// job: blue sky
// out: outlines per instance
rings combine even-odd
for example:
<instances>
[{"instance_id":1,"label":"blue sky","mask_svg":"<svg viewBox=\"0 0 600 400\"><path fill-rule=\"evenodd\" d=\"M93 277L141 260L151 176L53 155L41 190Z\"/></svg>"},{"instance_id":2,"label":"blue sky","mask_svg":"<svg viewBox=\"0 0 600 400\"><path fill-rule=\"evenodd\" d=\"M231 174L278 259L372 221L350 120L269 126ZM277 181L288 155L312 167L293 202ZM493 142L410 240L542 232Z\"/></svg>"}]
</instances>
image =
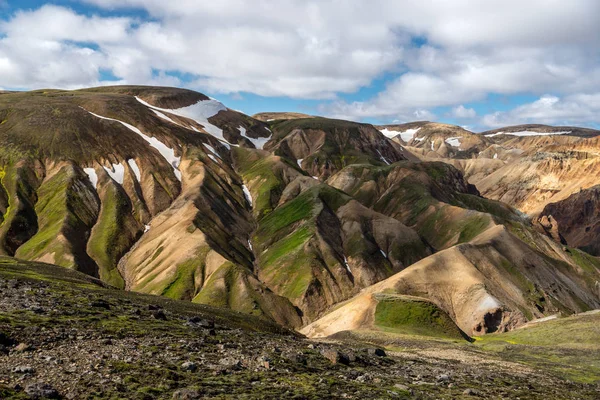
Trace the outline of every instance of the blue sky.
<instances>
[{"instance_id":1,"label":"blue sky","mask_svg":"<svg viewBox=\"0 0 600 400\"><path fill-rule=\"evenodd\" d=\"M260 2L241 0L166 2L162 0L18 0L0 1L0 88L24 90L46 87L69 89L110 84L140 84L179 86L201 91L224 102L227 106L251 114L263 111L294 111L376 123L394 123L428 119L461 125L477 131L523 123L539 123L600 127L600 49L595 43L600 34L600 1L582 0L575 3L554 0L506 1L489 0L474 7L471 1L313 0L264 0Z\"/></svg>"}]
</instances>

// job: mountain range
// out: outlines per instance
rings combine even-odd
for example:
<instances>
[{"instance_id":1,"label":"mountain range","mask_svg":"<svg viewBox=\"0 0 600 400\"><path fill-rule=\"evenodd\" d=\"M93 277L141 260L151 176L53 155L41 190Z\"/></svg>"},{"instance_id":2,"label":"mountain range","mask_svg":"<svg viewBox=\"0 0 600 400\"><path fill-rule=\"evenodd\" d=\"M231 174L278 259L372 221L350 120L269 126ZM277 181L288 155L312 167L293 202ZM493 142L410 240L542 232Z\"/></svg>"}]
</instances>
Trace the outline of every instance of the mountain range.
<instances>
[{"instance_id":1,"label":"mountain range","mask_svg":"<svg viewBox=\"0 0 600 400\"><path fill-rule=\"evenodd\" d=\"M600 130L522 124L477 134L459 126L424 121L384 126L291 113L264 112L250 117L196 91L162 87L116 86L67 91L0 92L0 255L11 262L51 264L85 274L102 287L164 297L232 311L315 338L413 333L469 342L482 335L514 331L534 321L582 313L600 308L600 221L598 183L600 172Z\"/></svg>"}]
</instances>

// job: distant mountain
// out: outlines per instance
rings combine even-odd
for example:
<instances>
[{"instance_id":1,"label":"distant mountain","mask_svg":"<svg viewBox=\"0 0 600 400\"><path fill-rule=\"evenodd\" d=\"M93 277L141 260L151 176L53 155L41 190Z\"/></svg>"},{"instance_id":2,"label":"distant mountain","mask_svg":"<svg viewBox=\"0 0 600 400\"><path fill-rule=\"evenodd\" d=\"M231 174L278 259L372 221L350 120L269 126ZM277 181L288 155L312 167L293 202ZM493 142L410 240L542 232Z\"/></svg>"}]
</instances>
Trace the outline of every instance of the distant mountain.
<instances>
[{"instance_id":1,"label":"distant mountain","mask_svg":"<svg viewBox=\"0 0 600 400\"><path fill-rule=\"evenodd\" d=\"M480 134L489 137L503 135L523 136L546 135L550 135L561 134L573 136L587 137L591 137L600 135L600 131L595 129L567 126L553 126L538 124L525 124L521 125L518 125L500 128L483 132Z\"/></svg>"},{"instance_id":2,"label":"distant mountain","mask_svg":"<svg viewBox=\"0 0 600 400\"><path fill-rule=\"evenodd\" d=\"M306 114L293 112L262 112L254 115L252 117L258 120L266 122L277 120L298 119L307 118L311 118L311 116Z\"/></svg>"}]
</instances>

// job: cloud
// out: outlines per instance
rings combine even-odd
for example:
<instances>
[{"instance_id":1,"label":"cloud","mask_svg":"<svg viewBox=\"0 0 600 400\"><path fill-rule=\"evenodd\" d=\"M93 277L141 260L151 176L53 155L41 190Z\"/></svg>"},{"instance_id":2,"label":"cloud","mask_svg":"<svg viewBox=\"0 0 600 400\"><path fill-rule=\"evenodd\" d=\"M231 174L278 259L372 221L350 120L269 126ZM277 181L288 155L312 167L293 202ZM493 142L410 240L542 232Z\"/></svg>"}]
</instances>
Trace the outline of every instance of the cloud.
<instances>
[{"instance_id":1,"label":"cloud","mask_svg":"<svg viewBox=\"0 0 600 400\"><path fill-rule=\"evenodd\" d=\"M566 99L581 93L600 93L600 49L594 42L600 35L600 1L580 0L576 6L562 0L489 0L475 7L470 0L389 1L381 0L262 0L258 2L239 0L169 2L162 0L84 0L92 6L111 10L110 15L119 15L120 10L143 9L151 17L145 20L128 17L109 17L79 14L69 8L47 5L36 10L20 11L0 24L0 85L8 88L78 87L102 84L100 71L110 71L120 83L182 85L212 93L231 93L248 92L264 96L322 99L321 113L344 118L434 119L436 107L451 107L455 118L477 118L473 111L463 105L485 99L492 93L507 95L530 93L540 96L550 92ZM385 87L370 98L359 101L342 101L343 95L372 84L375 79L385 79ZM510 118L504 113L497 118Z\"/></svg>"},{"instance_id":2,"label":"cloud","mask_svg":"<svg viewBox=\"0 0 600 400\"><path fill-rule=\"evenodd\" d=\"M462 105L453 108L451 114L453 117L461 119L471 119L476 117L476 111L472 108L466 108Z\"/></svg>"},{"instance_id":3,"label":"cloud","mask_svg":"<svg viewBox=\"0 0 600 400\"><path fill-rule=\"evenodd\" d=\"M506 112L496 112L486 115L482 119L482 124L488 127L499 127L527 123L536 123L561 125L586 124L596 123L600 114L600 92L589 94L578 94L567 96L563 98L551 95L546 95L542 96L536 101L516 107Z\"/></svg>"}]
</instances>

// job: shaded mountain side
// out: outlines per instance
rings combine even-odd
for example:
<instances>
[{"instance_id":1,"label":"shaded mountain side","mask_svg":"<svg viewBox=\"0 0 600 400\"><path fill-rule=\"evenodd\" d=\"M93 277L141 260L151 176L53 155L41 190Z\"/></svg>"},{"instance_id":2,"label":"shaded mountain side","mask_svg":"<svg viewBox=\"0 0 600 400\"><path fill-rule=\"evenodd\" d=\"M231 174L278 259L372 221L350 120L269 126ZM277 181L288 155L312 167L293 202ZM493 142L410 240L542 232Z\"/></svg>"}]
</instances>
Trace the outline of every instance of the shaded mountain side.
<instances>
[{"instance_id":1,"label":"shaded mountain side","mask_svg":"<svg viewBox=\"0 0 600 400\"><path fill-rule=\"evenodd\" d=\"M346 168L330 178L327 183L351 195L365 206L385 215L392 217L417 231L434 249L439 250L470 240L496 223L507 220L521 220L520 215L513 209L501 203L485 199L479 196L476 188L468 183L457 169L445 163L423 163L401 162L385 167L378 167L363 165L355 165Z\"/></svg>"},{"instance_id":2,"label":"shaded mountain side","mask_svg":"<svg viewBox=\"0 0 600 400\"><path fill-rule=\"evenodd\" d=\"M539 223L552 235L558 240L564 240L569 246L579 248L590 254L596 256L600 256L600 186L595 186L573 194L564 200L546 205L538 218Z\"/></svg>"},{"instance_id":3,"label":"shaded mountain side","mask_svg":"<svg viewBox=\"0 0 600 400\"><path fill-rule=\"evenodd\" d=\"M37 200L37 190L43 178L43 169L40 162L28 160L20 160L5 164L0 171L0 211L2 215L0 226L0 254L7 255L13 255L22 244L26 242L37 232L38 224L35 208Z\"/></svg>"},{"instance_id":4,"label":"shaded mountain side","mask_svg":"<svg viewBox=\"0 0 600 400\"><path fill-rule=\"evenodd\" d=\"M30 260L42 261L67 267L74 268L93 276L98 276L98 267L85 250L90 231L96 222L100 206L98 196L83 171L72 163L57 163L46 168L46 176L37 191L38 200L35 205L35 213L39 216L37 233L15 251L15 257Z\"/></svg>"},{"instance_id":5,"label":"shaded mountain side","mask_svg":"<svg viewBox=\"0 0 600 400\"><path fill-rule=\"evenodd\" d=\"M303 329L302 332L310 336L327 336L339 331L359 329L374 311L378 303L372 299L378 293L420 296L430 300L450 315L462 331L470 335L509 330L531 319L554 314L580 312L600 307L600 294L597 283L600 278L600 263L587 263L582 265L547 238L536 236L539 240L548 240L547 246L552 246L554 257L533 248L500 225L489 230L470 242L447 249L424 259L390 278L368 288L324 317Z\"/></svg>"},{"instance_id":6,"label":"shaded mountain side","mask_svg":"<svg viewBox=\"0 0 600 400\"><path fill-rule=\"evenodd\" d=\"M277 155L285 157L291 160L296 160L301 167L311 175L326 179L331 175L348 165L360 163L367 163L377 165L387 165L408 158L401 146L389 140L371 125L317 117L308 119L298 119L282 121L274 121L271 125L273 136L266 149Z\"/></svg>"},{"instance_id":7,"label":"shaded mountain side","mask_svg":"<svg viewBox=\"0 0 600 400\"><path fill-rule=\"evenodd\" d=\"M399 222L364 207L347 195L308 176L296 166L285 159L277 156L262 157L255 150L235 150L236 166L248 188L258 225L252 236L250 243L256 256L256 265L259 279L279 294L289 299L302 310L305 322L309 322L333 304L349 297L360 289L385 278L429 254L430 250L416 233Z\"/></svg>"}]
</instances>

